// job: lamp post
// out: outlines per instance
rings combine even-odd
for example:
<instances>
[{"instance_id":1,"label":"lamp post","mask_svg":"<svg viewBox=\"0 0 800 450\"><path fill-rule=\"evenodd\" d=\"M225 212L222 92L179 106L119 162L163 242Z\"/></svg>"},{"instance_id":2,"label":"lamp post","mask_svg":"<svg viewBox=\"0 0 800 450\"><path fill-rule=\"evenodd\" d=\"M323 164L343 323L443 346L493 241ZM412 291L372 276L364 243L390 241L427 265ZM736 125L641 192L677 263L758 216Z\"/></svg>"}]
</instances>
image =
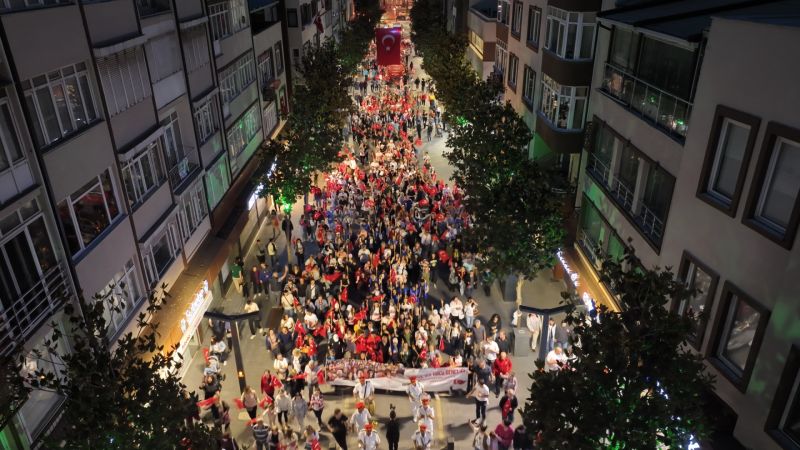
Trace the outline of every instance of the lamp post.
<instances>
[{"instance_id":1,"label":"lamp post","mask_svg":"<svg viewBox=\"0 0 800 450\"><path fill-rule=\"evenodd\" d=\"M236 367L237 378L240 386L240 392L244 392L247 385L246 378L240 344L238 324L242 321L259 315L259 311L255 311L250 313L232 314L225 314L220 312L208 311L204 314L204 317L230 324L231 336L231 348L234 355L234 359Z\"/></svg>"}]
</instances>

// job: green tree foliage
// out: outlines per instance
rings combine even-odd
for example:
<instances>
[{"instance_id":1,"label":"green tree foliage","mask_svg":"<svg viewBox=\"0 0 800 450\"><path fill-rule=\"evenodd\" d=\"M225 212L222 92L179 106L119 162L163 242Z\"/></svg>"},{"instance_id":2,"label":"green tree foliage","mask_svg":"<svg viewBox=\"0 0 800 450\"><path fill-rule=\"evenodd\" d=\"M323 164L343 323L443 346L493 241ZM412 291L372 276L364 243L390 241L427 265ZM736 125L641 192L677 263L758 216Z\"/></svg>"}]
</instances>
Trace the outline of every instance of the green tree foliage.
<instances>
[{"instance_id":1,"label":"green tree foliage","mask_svg":"<svg viewBox=\"0 0 800 450\"><path fill-rule=\"evenodd\" d=\"M523 420L528 430L541 433L541 449L628 449L685 448L693 435L700 440L708 435L708 419L704 416L702 394L712 386L713 378L706 374L700 357L686 348L686 338L691 329L690 319L673 313L665 308L665 302L685 299L690 293L670 270L649 270L642 268L639 260L630 252L620 260L607 259L602 266L601 277L619 297L623 312L612 312L602 305L597 312L597 321L591 322L585 314L571 313L566 320L575 328L575 359L565 370L544 373L542 360L536 363L540 370L533 372L529 398L524 407Z\"/></svg>"},{"instance_id":2,"label":"green tree foliage","mask_svg":"<svg viewBox=\"0 0 800 450\"><path fill-rule=\"evenodd\" d=\"M319 45L306 49L300 63L295 67L299 80L295 87L291 103L291 111L280 140L266 142L260 151L263 167L268 167L277 156L276 169L269 180L261 180L266 190L260 195L271 195L285 204L292 204L298 196L309 191L314 174L328 169L330 165L338 159L342 141L341 131L354 108L348 89L352 83L352 74L368 50L370 41L374 36L374 28L380 18L381 12L377 0L360 0L357 4L358 16L343 33L340 43L333 39L329 39ZM266 170L260 170L261 176L266 177Z\"/></svg>"},{"instance_id":3,"label":"green tree foliage","mask_svg":"<svg viewBox=\"0 0 800 450\"><path fill-rule=\"evenodd\" d=\"M524 280L535 277L538 272L554 265L556 252L563 240L562 214L565 183L562 177L528 159L527 147L532 138L530 130L509 102L502 101L502 80L494 76L480 80L465 57L466 41L461 37L451 35L443 29L442 0L418 0L412 9L412 38L425 57L423 67L436 82L436 95L446 106L446 119L451 125L446 156L454 169L453 179L466 192L466 206L473 219L473 227L466 231L466 239L477 247L482 257L480 264L500 276L517 275L517 301L521 303L521 288Z\"/></svg>"},{"instance_id":4,"label":"green tree foliage","mask_svg":"<svg viewBox=\"0 0 800 450\"><path fill-rule=\"evenodd\" d=\"M91 300L78 299L79 310L68 304L64 309L70 329L66 334L53 322L50 335L44 341L45 351L35 350L31 353L20 352L19 357L5 368L12 373L21 374L11 386L3 387L27 393L38 390L54 392L64 397L64 411L59 427L58 442L50 442L46 448L59 448L63 439L66 449L175 449L189 447L197 449L216 448L216 431L186 419L195 413L197 399L190 395L177 375L181 362L179 357L173 358L174 349L166 350L156 344L157 326L145 320L163 305L164 297L151 296L147 309L137 317L137 333L129 332L112 344L107 339L109 328L104 315L105 308L119 313L124 307L119 300L108 295L94 295ZM66 338L70 344L71 352L63 352L57 344ZM40 367L56 367L54 371Z\"/></svg>"}]
</instances>

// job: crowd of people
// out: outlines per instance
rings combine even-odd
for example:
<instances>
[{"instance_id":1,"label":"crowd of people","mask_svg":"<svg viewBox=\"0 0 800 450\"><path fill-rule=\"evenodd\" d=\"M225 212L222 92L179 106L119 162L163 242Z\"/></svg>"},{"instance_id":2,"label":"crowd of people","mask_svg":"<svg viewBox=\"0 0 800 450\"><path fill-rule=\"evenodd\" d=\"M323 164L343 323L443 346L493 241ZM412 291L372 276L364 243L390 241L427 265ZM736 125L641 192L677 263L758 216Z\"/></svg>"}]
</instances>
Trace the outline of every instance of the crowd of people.
<instances>
[{"instance_id":1,"label":"crowd of people","mask_svg":"<svg viewBox=\"0 0 800 450\"><path fill-rule=\"evenodd\" d=\"M272 218L274 228L285 234L287 264L280 266L275 237L265 245L257 241L259 264L247 272L240 261L233 281L246 300L244 312L256 313L280 306L283 312L278 329L264 329L265 314L253 314L249 320L250 339L261 338L274 357L272 367L264 371L259 388L247 387L234 406L248 413L256 449L319 449L319 432L328 431L341 449L348 450L348 434L356 435L359 449L374 450L382 443L376 420L375 390L367 373L353 374L355 411L336 410L325 420L325 399L319 386L327 382L324 366L334 360L368 360L405 368L468 367L467 395L475 400L476 418L472 422L475 450L530 449L535 444L516 416L518 381L509 357L513 344L497 314L482 324L475 289L489 287L491 273L477 271L473 253L461 240L462 231L470 226L470 218L463 206L463 191L437 176L428 155L420 150L423 141L444 128L432 81L414 75L413 62L408 57L405 74L395 79L375 63L374 49L354 81L353 97L358 107L350 122L341 162L312 192L297 227L289 216ZM208 353L199 408L208 410L225 434L219 448L238 449L230 434L231 406L220 397L221 368L229 351L224 324L211 321L214 337ZM430 449L434 442L434 409L422 383L411 377L406 392L417 429L409 438L414 449ZM393 406L384 427L388 449L397 449L400 438L397 415ZM503 421L491 430L486 422L486 411L493 390ZM431 294L440 282L448 288L449 298Z\"/></svg>"}]
</instances>

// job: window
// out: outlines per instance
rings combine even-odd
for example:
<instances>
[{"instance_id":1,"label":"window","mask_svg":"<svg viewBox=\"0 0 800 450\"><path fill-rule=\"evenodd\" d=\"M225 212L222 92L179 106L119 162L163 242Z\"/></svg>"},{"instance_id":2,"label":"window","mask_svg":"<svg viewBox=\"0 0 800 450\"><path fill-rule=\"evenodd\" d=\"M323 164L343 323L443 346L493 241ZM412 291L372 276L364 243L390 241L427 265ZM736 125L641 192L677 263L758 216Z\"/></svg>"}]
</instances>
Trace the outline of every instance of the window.
<instances>
[{"instance_id":1,"label":"window","mask_svg":"<svg viewBox=\"0 0 800 450\"><path fill-rule=\"evenodd\" d=\"M766 308L745 294L731 283L726 282L723 288L720 307L716 325L713 353L710 358L711 363L740 390L745 392L753 369L770 314Z\"/></svg>"},{"instance_id":2,"label":"window","mask_svg":"<svg viewBox=\"0 0 800 450\"><path fill-rule=\"evenodd\" d=\"M98 294L104 303L104 317L108 325L108 337L113 338L124 325L131 313L141 301L145 297L136 268L132 260L129 260L125 265Z\"/></svg>"},{"instance_id":3,"label":"window","mask_svg":"<svg viewBox=\"0 0 800 450\"><path fill-rule=\"evenodd\" d=\"M531 111L533 108L535 93L535 87L536 75L535 71L528 66L524 65L523 79L523 83L522 100Z\"/></svg>"},{"instance_id":4,"label":"window","mask_svg":"<svg viewBox=\"0 0 800 450\"><path fill-rule=\"evenodd\" d=\"M593 175L595 179L603 185L608 187L610 180L610 175L615 146L618 140L611 128L607 126L602 122L595 120L595 129L593 145L587 161L587 172Z\"/></svg>"},{"instance_id":5,"label":"window","mask_svg":"<svg viewBox=\"0 0 800 450\"><path fill-rule=\"evenodd\" d=\"M511 3L507 0L498 0L497 22L507 26L509 25L511 12Z\"/></svg>"},{"instance_id":6,"label":"window","mask_svg":"<svg viewBox=\"0 0 800 450\"><path fill-rule=\"evenodd\" d=\"M800 348L793 344L787 357L765 426L766 432L772 436L782 449L800 450Z\"/></svg>"},{"instance_id":7,"label":"window","mask_svg":"<svg viewBox=\"0 0 800 450\"><path fill-rule=\"evenodd\" d=\"M256 76L254 61L252 52L248 51L237 60L228 66L219 73L220 85L222 93L223 103L228 104L234 99L248 86L255 80Z\"/></svg>"},{"instance_id":8,"label":"window","mask_svg":"<svg viewBox=\"0 0 800 450\"><path fill-rule=\"evenodd\" d=\"M745 222L766 236L786 248L791 248L796 234L800 217L800 135L800 131L773 122L768 124L752 187Z\"/></svg>"},{"instance_id":9,"label":"window","mask_svg":"<svg viewBox=\"0 0 800 450\"><path fill-rule=\"evenodd\" d=\"M102 174L93 178L67 198L58 203L58 215L64 227L68 246L74 255L78 254L102 234L120 214L109 170L105 170Z\"/></svg>"},{"instance_id":10,"label":"window","mask_svg":"<svg viewBox=\"0 0 800 450\"><path fill-rule=\"evenodd\" d=\"M198 140L201 145L208 141L208 140L218 129L218 121L216 95L213 95L208 97L204 103L196 109L194 116L198 134Z\"/></svg>"},{"instance_id":11,"label":"window","mask_svg":"<svg viewBox=\"0 0 800 450\"><path fill-rule=\"evenodd\" d=\"M754 116L719 105L716 110L707 148L698 194L702 199L731 216L735 215L740 195L760 121Z\"/></svg>"},{"instance_id":12,"label":"window","mask_svg":"<svg viewBox=\"0 0 800 450\"><path fill-rule=\"evenodd\" d=\"M513 14L511 30L512 34L519 36L521 32L523 6L521 2L515 0L513 7Z\"/></svg>"},{"instance_id":13,"label":"window","mask_svg":"<svg viewBox=\"0 0 800 450\"><path fill-rule=\"evenodd\" d=\"M157 233L151 244L146 247L143 258L149 287L154 288L158 282L163 276L181 250L181 242L178 236L177 228L175 222L171 222L166 224L163 230Z\"/></svg>"},{"instance_id":14,"label":"window","mask_svg":"<svg viewBox=\"0 0 800 450\"><path fill-rule=\"evenodd\" d=\"M261 54L258 58L258 71L261 89L269 87L270 83L275 77L275 72L273 64L273 53L271 48Z\"/></svg>"},{"instance_id":15,"label":"window","mask_svg":"<svg viewBox=\"0 0 800 450\"><path fill-rule=\"evenodd\" d=\"M71 4L72 0L5 0L0 3L0 11L19 10L55 5L66 4Z\"/></svg>"},{"instance_id":16,"label":"window","mask_svg":"<svg viewBox=\"0 0 800 450\"><path fill-rule=\"evenodd\" d=\"M143 50L140 45L120 52L110 56L98 59L98 69L102 82L109 113L112 117L137 104L151 95L151 87Z\"/></svg>"},{"instance_id":17,"label":"window","mask_svg":"<svg viewBox=\"0 0 800 450\"><path fill-rule=\"evenodd\" d=\"M177 112L173 111L170 115L161 122L164 129L163 140L165 161L168 169L170 169L180 162L184 157L184 152Z\"/></svg>"},{"instance_id":18,"label":"window","mask_svg":"<svg viewBox=\"0 0 800 450\"><path fill-rule=\"evenodd\" d=\"M495 49L496 49L494 70L500 74L504 74L506 70L508 63L508 52L504 42L497 39Z\"/></svg>"},{"instance_id":19,"label":"window","mask_svg":"<svg viewBox=\"0 0 800 450\"><path fill-rule=\"evenodd\" d=\"M293 8L289 8L288 10L287 8L287 26L290 27L297 27L298 25L298 20L297 9Z\"/></svg>"},{"instance_id":20,"label":"window","mask_svg":"<svg viewBox=\"0 0 800 450\"><path fill-rule=\"evenodd\" d=\"M243 152L248 143L256 136L261 129L261 122L259 112L258 103L256 103L233 125L227 133L227 139L230 157L233 159Z\"/></svg>"},{"instance_id":21,"label":"window","mask_svg":"<svg viewBox=\"0 0 800 450\"><path fill-rule=\"evenodd\" d=\"M692 322L692 328L688 337L689 344L699 350L702 344L706 327L714 298L718 276L688 253L684 252L680 273L680 278L692 293L688 297L673 305L674 311L679 315L688 317Z\"/></svg>"},{"instance_id":22,"label":"window","mask_svg":"<svg viewBox=\"0 0 800 450\"><path fill-rule=\"evenodd\" d=\"M300 4L301 22L304 27L311 23L312 17L311 4Z\"/></svg>"},{"instance_id":23,"label":"window","mask_svg":"<svg viewBox=\"0 0 800 450\"><path fill-rule=\"evenodd\" d=\"M484 41L478 34L471 30L469 30L468 35L470 44L472 48L477 54L478 56L483 57Z\"/></svg>"},{"instance_id":24,"label":"window","mask_svg":"<svg viewBox=\"0 0 800 450\"><path fill-rule=\"evenodd\" d=\"M545 46L548 50L565 59L588 59L592 58L594 42L595 12L571 12L549 6L547 20L547 35Z\"/></svg>"},{"instance_id":25,"label":"window","mask_svg":"<svg viewBox=\"0 0 800 450\"><path fill-rule=\"evenodd\" d=\"M31 293L30 291L38 286L51 270L59 270L51 241L36 199L33 199L5 217L0 220L0 307L14 317L22 318L27 316L33 319L49 311L49 304L40 304L43 292ZM24 328L25 324L12 324ZM34 297L26 301L26 297Z\"/></svg>"},{"instance_id":26,"label":"window","mask_svg":"<svg viewBox=\"0 0 800 450\"><path fill-rule=\"evenodd\" d=\"M539 40L541 24L541 20L542 10L535 6L529 6L528 18L528 22L526 34L526 41L535 47L539 48Z\"/></svg>"},{"instance_id":27,"label":"window","mask_svg":"<svg viewBox=\"0 0 800 450\"><path fill-rule=\"evenodd\" d=\"M247 18L249 14L247 7L243 0L230 0L208 5L208 16L211 23L212 37L213 40L220 40L232 35L248 26Z\"/></svg>"},{"instance_id":28,"label":"window","mask_svg":"<svg viewBox=\"0 0 800 450\"><path fill-rule=\"evenodd\" d=\"M620 259L624 256L625 246L622 240L616 232L606 220L590 199L584 194L581 206L578 236L578 242L584 252L591 260L597 271L601 268L604 256L609 256L615 258Z\"/></svg>"},{"instance_id":29,"label":"window","mask_svg":"<svg viewBox=\"0 0 800 450\"><path fill-rule=\"evenodd\" d=\"M14 163L24 159L24 155L21 148L9 103L5 98L0 99L0 147L0 171L4 171L9 168Z\"/></svg>"},{"instance_id":30,"label":"window","mask_svg":"<svg viewBox=\"0 0 800 450\"><path fill-rule=\"evenodd\" d=\"M512 90L516 91L517 83L517 76L519 60L518 60L517 56L512 53L509 56L509 63L508 68L507 83Z\"/></svg>"},{"instance_id":31,"label":"window","mask_svg":"<svg viewBox=\"0 0 800 450\"><path fill-rule=\"evenodd\" d=\"M199 182L185 192L180 200L179 220L181 227L181 232L184 242L188 241L192 234L207 215L207 210L205 194L202 182Z\"/></svg>"},{"instance_id":32,"label":"window","mask_svg":"<svg viewBox=\"0 0 800 450\"><path fill-rule=\"evenodd\" d=\"M22 83L22 87L25 91L25 100L32 117L34 135L38 146L43 147L65 136L90 124L98 117L94 102L94 98L85 63L78 63L33 78Z\"/></svg>"},{"instance_id":33,"label":"window","mask_svg":"<svg viewBox=\"0 0 800 450\"><path fill-rule=\"evenodd\" d=\"M153 83L160 81L177 72L181 69L181 58L178 40L176 34L171 32L153 38L147 42L147 51L150 63L149 66Z\"/></svg>"},{"instance_id":34,"label":"window","mask_svg":"<svg viewBox=\"0 0 800 450\"><path fill-rule=\"evenodd\" d=\"M584 117L586 106L588 87L582 87L562 86L546 74L542 74L542 98L540 111L556 128L578 130L582 129L584 124Z\"/></svg>"},{"instance_id":35,"label":"window","mask_svg":"<svg viewBox=\"0 0 800 450\"><path fill-rule=\"evenodd\" d=\"M207 170L206 177L206 182L208 202L209 208L212 209L218 204L230 185L230 177L227 159L224 154L223 154L210 170Z\"/></svg>"},{"instance_id":36,"label":"window","mask_svg":"<svg viewBox=\"0 0 800 450\"><path fill-rule=\"evenodd\" d=\"M284 68L283 61L282 44L279 40L274 46L275 65L276 71L276 76L282 75Z\"/></svg>"},{"instance_id":37,"label":"window","mask_svg":"<svg viewBox=\"0 0 800 450\"><path fill-rule=\"evenodd\" d=\"M631 211L633 207L633 195L636 185L638 176L639 166L641 162L638 152L630 145L622 145L619 151L619 159L617 171L614 175L614 181L612 184L612 192L619 204L627 211Z\"/></svg>"},{"instance_id":38,"label":"window","mask_svg":"<svg viewBox=\"0 0 800 450\"><path fill-rule=\"evenodd\" d=\"M657 164L648 163L639 210L640 230L654 243L659 246L662 239L672 197L675 182L675 178Z\"/></svg>"},{"instance_id":39,"label":"window","mask_svg":"<svg viewBox=\"0 0 800 450\"><path fill-rule=\"evenodd\" d=\"M199 25L184 32L185 34L184 40L185 46L186 67L188 72L191 73L209 64L209 53L206 35L206 29L204 25Z\"/></svg>"},{"instance_id":40,"label":"window","mask_svg":"<svg viewBox=\"0 0 800 450\"><path fill-rule=\"evenodd\" d=\"M122 174L125 187L130 205L132 207L141 203L149 193L161 185L165 178L165 174L160 157L159 140L156 140L148 145L146 149L134 157L129 161L123 163Z\"/></svg>"}]
</instances>

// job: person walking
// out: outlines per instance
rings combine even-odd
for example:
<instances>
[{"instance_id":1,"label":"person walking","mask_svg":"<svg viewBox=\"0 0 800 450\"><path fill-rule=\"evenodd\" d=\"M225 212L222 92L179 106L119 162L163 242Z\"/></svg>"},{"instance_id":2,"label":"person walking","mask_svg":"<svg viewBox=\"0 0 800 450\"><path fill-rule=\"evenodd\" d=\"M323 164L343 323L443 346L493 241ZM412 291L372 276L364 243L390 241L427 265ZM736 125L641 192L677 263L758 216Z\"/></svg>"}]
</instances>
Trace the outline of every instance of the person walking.
<instances>
[{"instance_id":1,"label":"person walking","mask_svg":"<svg viewBox=\"0 0 800 450\"><path fill-rule=\"evenodd\" d=\"M502 423L498 424L494 431L494 433L498 440L498 446L499 450L509 450L509 449L513 443L514 435L514 429L507 420Z\"/></svg>"},{"instance_id":2,"label":"person walking","mask_svg":"<svg viewBox=\"0 0 800 450\"><path fill-rule=\"evenodd\" d=\"M325 405L323 396L319 387L316 385L310 399L310 407L316 417L320 428L323 426L322 417L324 406Z\"/></svg>"},{"instance_id":3,"label":"person walking","mask_svg":"<svg viewBox=\"0 0 800 450\"><path fill-rule=\"evenodd\" d=\"M485 423L486 419L486 409L489 398L490 390L484 379L478 378L476 385L472 392L467 396L471 396L475 399L476 413L476 417L473 423Z\"/></svg>"},{"instance_id":4,"label":"person walking","mask_svg":"<svg viewBox=\"0 0 800 450\"><path fill-rule=\"evenodd\" d=\"M259 418L256 423L253 424L252 427L253 436L256 450L267 450L268 446L269 430L264 423L263 419Z\"/></svg>"},{"instance_id":5,"label":"person walking","mask_svg":"<svg viewBox=\"0 0 800 450\"><path fill-rule=\"evenodd\" d=\"M343 450L348 450L346 437L347 433L347 417L342 413L341 409L337 408L327 422L327 428L332 434L337 444Z\"/></svg>"},{"instance_id":6,"label":"person walking","mask_svg":"<svg viewBox=\"0 0 800 450\"><path fill-rule=\"evenodd\" d=\"M271 238L268 243L266 247L267 254L269 258L271 267L275 267L277 259L277 247L275 243L275 239Z\"/></svg>"},{"instance_id":7,"label":"person walking","mask_svg":"<svg viewBox=\"0 0 800 450\"><path fill-rule=\"evenodd\" d=\"M412 437L412 441L414 450L430 450L432 444L433 438L431 430L427 430L428 426L424 423L420 423L418 429Z\"/></svg>"},{"instance_id":8,"label":"person walking","mask_svg":"<svg viewBox=\"0 0 800 450\"><path fill-rule=\"evenodd\" d=\"M389 420L386 425L386 433L385 433L389 449L390 450L398 450L399 446L400 432L400 427L399 423L397 419L396 411L392 408L389 415Z\"/></svg>"},{"instance_id":9,"label":"person walking","mask_svg":"<svg viewBox=\"0 0 800 450\"><path fill-rule=\"evenodd\" d=\"M406 390L411 406L411 412L415 422L416 420L417 410L421 407L422 403L422 399L424 394L424 387L421 383L417 382L417 376L410 376L409 379L410 383Z\"/></svg>"},{"instance_id":10,"label":"person walking","mask_svg":"<svg viewBox=\"0 0 800 450\"><path fill-rule=\"evenodd\" d=\"M359 432L358 437L359 448L362 450L377 450L377 449L381 442L379 435L375 432L374 432L372 423L367 423L364 428L364 429Z\"/></svg>"},{"instance_id":11,"label":"person walking","mask_svg":"<svg viewBox=\"0 0 800 450\"><path fill-rule=\"evenodd\" d=\"M506 389L504 396L500 398L499 406L501 413L502 419L504 422L513 423L514 418L514 414L518 405L518 401L515 395L514 390L510 389Z\"/></svg>"},{"instance_id":12,"label":"person walking","mask_svg":"<svg viewBox=\"0 0 800 450\"><path fill-rule=\"evenodd\" d=\"M257 303L254 302L252 298L247 298L246 302L244 306L244 312L248 314L252 313L253 315L248 317L248 323L251 334L250 339L254 339L258 333L263 333L263 329L261 325L259 317L260 311ZM258 331L257 333L256 328Z\"/></svg>"},{"instance_id":13,"label":"person walking","mask_svg":"<svg viewBox=\"0 0 800 450\"><path fill-rule=\"evenodd\" d=\"M292 413L298 424L301 431L305 426L305 418L308 412L308 403L304 398L301 391L296 393L292 402Z\"/></svg>"},{"instance_id":14,"label":"person walking","mask_svg":"<svg viewBox=\"0 0 800 450\"><path fill-rule=\"evenodd\" d=\"M487 432L487 428L486 424L479 424L469 423L473 429L474 433L472 442L472 446L473 450L490 450L490 438Z\"/></svg>"},{"instance_id":15,"label":"person walking","mask_svg":"<svg viewBox=\"0 0 800 450\"><path fill-rule=\"evenodd\" d=\"M255 419L257 414L258 404L259 400L258 395L252 387L246 386L244 391L240 399L250 418L251 419Z\"/></svg>"},{"instance_id":16,"label":"person walking","mask_svg":"<svg viewBox=\"0 0 800 450\"><path fill-rule=\"evenodd\" d=\"M278 392L275 398L274 402L277 413L278 419L279 424L284 427L288 426L288 414L292 407L292 401L285 389L281 388Z\"/></svg>"}]
</instances>

